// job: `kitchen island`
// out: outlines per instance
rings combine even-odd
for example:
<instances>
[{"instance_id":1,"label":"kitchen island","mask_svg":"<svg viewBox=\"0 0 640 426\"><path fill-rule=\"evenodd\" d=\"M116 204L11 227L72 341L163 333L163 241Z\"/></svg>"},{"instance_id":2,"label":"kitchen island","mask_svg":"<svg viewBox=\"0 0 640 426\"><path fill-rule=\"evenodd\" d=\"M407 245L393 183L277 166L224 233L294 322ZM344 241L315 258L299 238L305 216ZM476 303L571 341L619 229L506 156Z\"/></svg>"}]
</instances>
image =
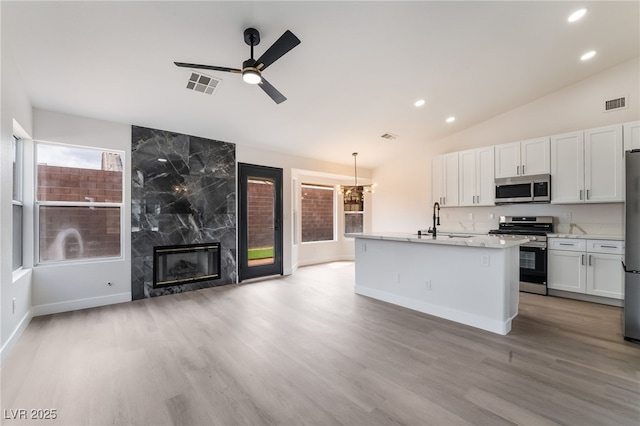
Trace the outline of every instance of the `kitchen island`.
<instances>
[{"instance_id":1,"label":"kitchen island","mask_svg":"<svg viewBox=\"0 0 640 426\"><path fill-rule=\"evenodd\" d=\"M527 238L502 239L498 237L482 235L457 237L453 236L439 236L434 240L431 235L417 235L397 233L376 233L372 234L350 234L346 236L355 238L356 293L418 311L492 332L504 335L510 331L512 319L517 315L519 296L519 246L527 242Z\"/></svg>"}]
</instances>

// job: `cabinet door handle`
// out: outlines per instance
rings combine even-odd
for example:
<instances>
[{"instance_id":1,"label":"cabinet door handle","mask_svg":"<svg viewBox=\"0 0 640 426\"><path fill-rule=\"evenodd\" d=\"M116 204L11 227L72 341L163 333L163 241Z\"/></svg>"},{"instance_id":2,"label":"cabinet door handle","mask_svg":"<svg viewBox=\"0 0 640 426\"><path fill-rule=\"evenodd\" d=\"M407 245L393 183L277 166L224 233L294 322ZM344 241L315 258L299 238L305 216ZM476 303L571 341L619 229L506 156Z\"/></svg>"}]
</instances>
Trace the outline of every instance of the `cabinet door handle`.
<instances>
[{"instance_id":1,"label":"cabinet door handle","mask_svg":"<svg viewBox=\"0 0 640 426\"><path fill-rule=\"evenodd\" d=\"M520 166L516 166L516 175L520 175L520 174L519 170Z\"/></svg>"},{"instance_id":2,"label":"cabinet door handle","mask_svg":"<svg viewBox=\"0 0 640 426\"><path fill-rule=\"evenodd\" d=\"M586 255L582 254L581 257L581 265L584 265L584 256Z\"/></svg>"},{"instance_id":3,"label":"cabinet door handle","mask_svg":"<svg viewBox=\"0 0 640 426\"><path fill-rule=\"evenodd\" d=\"M586 199L589 200L590 198L590 191L588 188L586 191Z\"/></svg>"},{"instance_id":4,"label":"cabinet door handle","mask_svg":"<svg viewBox=\"0 0 640 426\"><path fill-rule=\"evenodd\" d=\"M583 198L583 190L579 190L579 200L582 200Z\"/></svg>"},{"instance_id":5,"label":"cabinet door handle","mask_svg":"<svg viewBox=\"0 0 640 426\"><path fill-rule=\"evenodd\" d=\"M566 246L574 246L574 244L570 243L559 243L559 245Z\"/></svg>"},{"instance_id":6,"label":"cabinet door handle","mask_svg":"<svg viewBox=\"0 0 640 426\"><path fill-rule=\"evenodd\" d=\"M523 165L522 164L521 169L522 175L526 174L525 173L525 166Z\"/></svg>"},{"instance_id":7,"label":"cabinet door handle","mask_svg":"<svg viewBox=\"0 0 640 426\"><path fill-rule=\"evenodd\" d=\"M592 264L592 260L591 262L592 256L593 255L588 255L588 265L591 266Z\"/></svg>"},{"instance_id":8,"label":"cabinet door handle","mask_svg":"<svg viewBox=\"0 0 640 426\"><path fill-rule=\"evenodd\" d=\"M617 247L618 246L608 245L602 245L599 247L604 248L611 248L616 249Z\"/></svg>"}]
</instances>

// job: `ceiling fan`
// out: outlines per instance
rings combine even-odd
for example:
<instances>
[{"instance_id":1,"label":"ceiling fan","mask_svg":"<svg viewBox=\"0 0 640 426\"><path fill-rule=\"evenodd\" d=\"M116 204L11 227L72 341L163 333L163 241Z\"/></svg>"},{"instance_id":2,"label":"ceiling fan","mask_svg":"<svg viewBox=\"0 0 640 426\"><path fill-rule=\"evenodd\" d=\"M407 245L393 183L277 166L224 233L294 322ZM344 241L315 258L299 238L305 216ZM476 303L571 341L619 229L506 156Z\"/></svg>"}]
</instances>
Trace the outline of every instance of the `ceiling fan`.
<instances>
[{"instance_id":1,"label":"ceiling fan","mask_svg":"<svg viewBox=\"0 0 640 426\"><path fill-rule=\"evenodd\" d=\"M251 28L247 28L244 32L244 39L251 49L251 57L243 62L242 69L207 65L196 64L177 62L173 62L179 67L210 70L228 72L241 74L244 81L250 84L256 84L278 104L288 99L283 95L262 76L262 72L269 66L300 43L300 41L292 32L288 30L274 43L255 61L253 50L260 42L260 36L258 30Z\"/></svg>"}]
</instances>

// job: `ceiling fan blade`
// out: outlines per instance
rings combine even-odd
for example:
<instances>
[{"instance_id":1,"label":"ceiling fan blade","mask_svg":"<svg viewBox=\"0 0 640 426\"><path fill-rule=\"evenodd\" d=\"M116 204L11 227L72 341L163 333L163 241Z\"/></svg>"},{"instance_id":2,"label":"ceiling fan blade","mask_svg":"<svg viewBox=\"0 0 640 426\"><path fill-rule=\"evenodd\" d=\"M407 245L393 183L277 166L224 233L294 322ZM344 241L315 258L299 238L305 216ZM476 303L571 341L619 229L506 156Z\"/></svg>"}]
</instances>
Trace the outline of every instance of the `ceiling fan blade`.
<instances>
[{"instance_id":1,"label":"ceiling fan blade","mask_svg":"<svg viewBox=\"0 0 640 426\"><path fill-rule=\"evenodd\" d=\"M197 69L202 69L218 71L237 73L243 72L239 69L224 67L197 64L174 62L175 66L181 67Z\"/></svg>"},{"instance_id":2,"label":"ceiling fan blade","mask_svg":"<svg viewBox=\"0 0 640 426\"><path fill-rule=\"evenodd\" d=\"M256 68L262 71L296 46L302 42L290 31L288 29L277 41L270 46L256 62Z\"/></svg>"},{"instance_id":3,"label":"ceiling fan blade","mask_svg":"<svg viewBox=\"0 0 640 426\"><path fill-rule=\"evenodd\" d=\"M275 103L279 104L283 102L288 98L283 95L272 85L263 77L260 83L258 84L260 88L272 98Z\"/></svg>"}]
</instances>

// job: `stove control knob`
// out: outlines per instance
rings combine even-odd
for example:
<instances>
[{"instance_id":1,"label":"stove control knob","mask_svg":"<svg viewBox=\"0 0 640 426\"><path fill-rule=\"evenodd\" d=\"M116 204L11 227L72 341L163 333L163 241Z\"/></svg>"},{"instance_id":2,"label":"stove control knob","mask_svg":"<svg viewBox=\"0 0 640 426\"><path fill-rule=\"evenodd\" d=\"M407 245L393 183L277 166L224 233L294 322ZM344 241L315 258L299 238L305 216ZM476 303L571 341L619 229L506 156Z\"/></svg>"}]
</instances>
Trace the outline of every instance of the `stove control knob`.
<instances>
[{"instance_id":1,"label":"stove control knob","mask_svg":"<svg viewBox=\"0 0 640 426\"><path fill-rule=\"evenodd\" d=\"M536 241L538 240L536 236L531 236L529 237L530 241Z\"/></svg>"}]
</instances>

